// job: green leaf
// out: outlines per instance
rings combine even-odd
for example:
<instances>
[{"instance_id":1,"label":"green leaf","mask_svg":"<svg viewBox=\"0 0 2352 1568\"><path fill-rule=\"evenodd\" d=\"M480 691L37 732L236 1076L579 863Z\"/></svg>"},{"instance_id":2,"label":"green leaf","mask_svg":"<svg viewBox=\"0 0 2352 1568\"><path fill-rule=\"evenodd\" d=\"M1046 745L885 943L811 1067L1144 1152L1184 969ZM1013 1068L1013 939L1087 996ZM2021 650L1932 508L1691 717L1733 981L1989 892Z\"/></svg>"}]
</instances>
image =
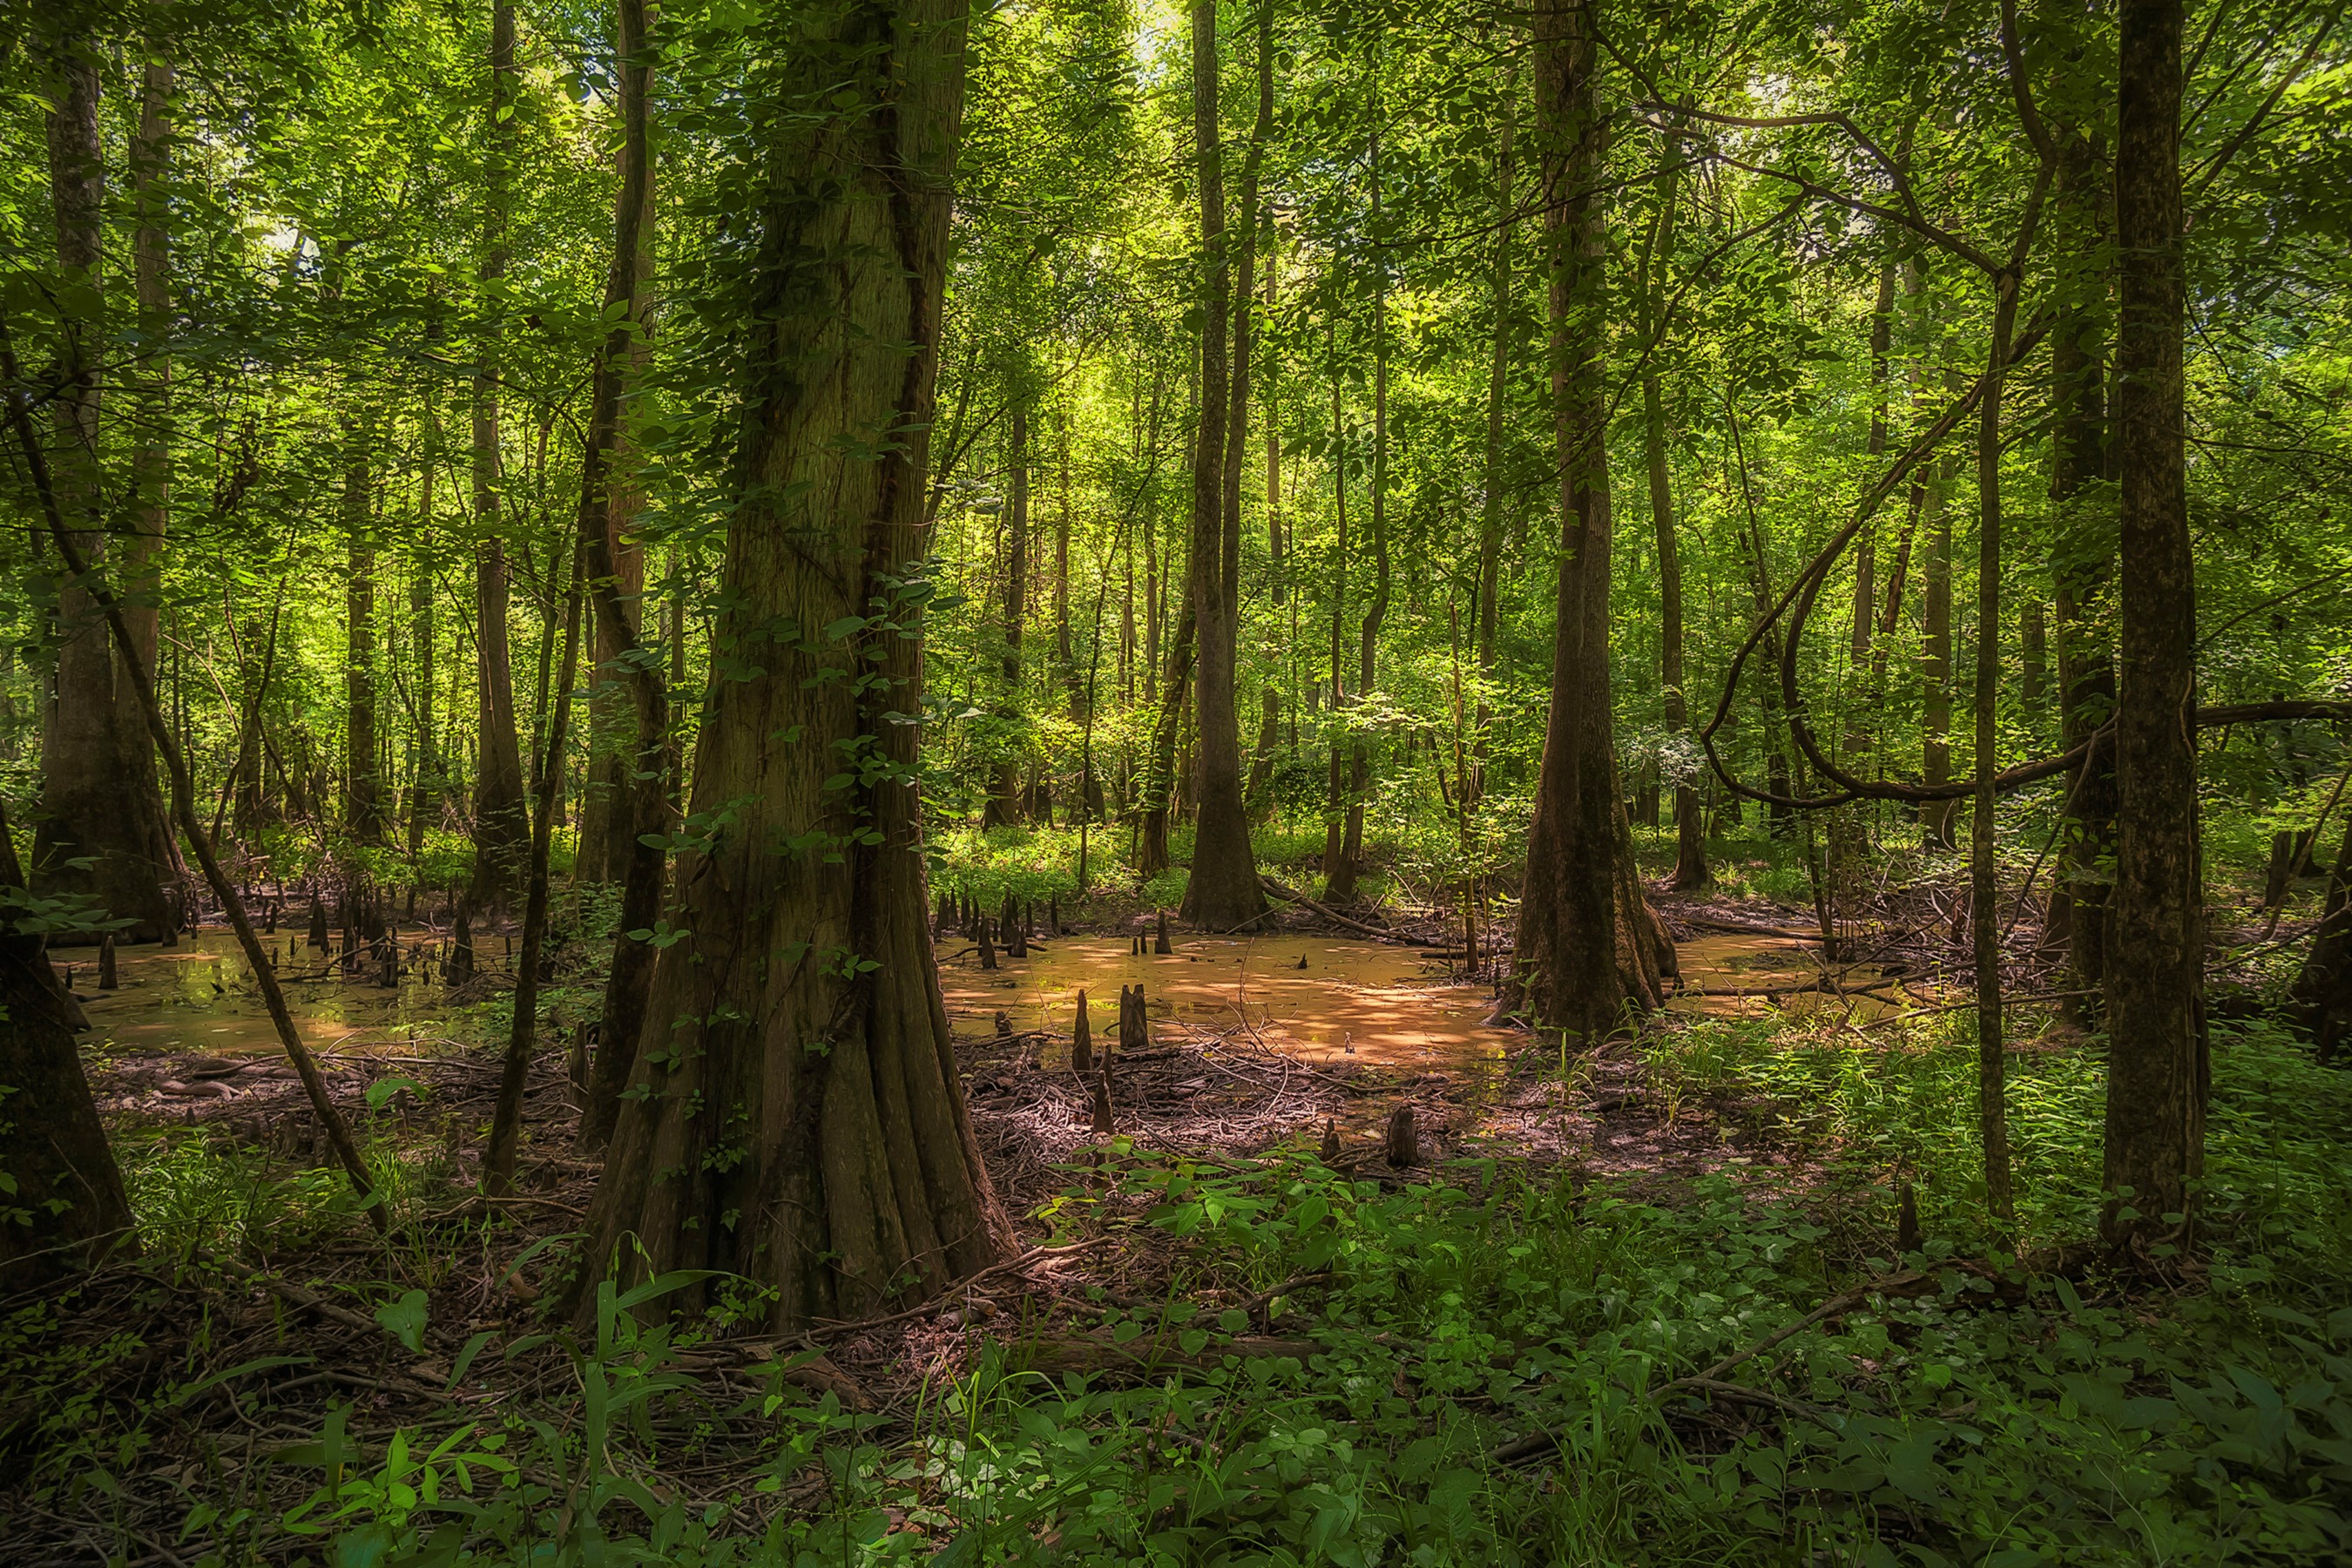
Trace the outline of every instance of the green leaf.
<instances>
[{"instance_id":1,"label":"green leaf","mask_svg":"<svg viewBox=\"0 0 2352 1568\"><path fill-rule=\"evenodd\" d=\"M376 1321L392 1333L404 1347L415 1353L424 1349L424 1338L428 1321L428 1299L425 1290L411 1289L394 1301L381 1304L373 1314Z\"/></svg>"}]
</instances>

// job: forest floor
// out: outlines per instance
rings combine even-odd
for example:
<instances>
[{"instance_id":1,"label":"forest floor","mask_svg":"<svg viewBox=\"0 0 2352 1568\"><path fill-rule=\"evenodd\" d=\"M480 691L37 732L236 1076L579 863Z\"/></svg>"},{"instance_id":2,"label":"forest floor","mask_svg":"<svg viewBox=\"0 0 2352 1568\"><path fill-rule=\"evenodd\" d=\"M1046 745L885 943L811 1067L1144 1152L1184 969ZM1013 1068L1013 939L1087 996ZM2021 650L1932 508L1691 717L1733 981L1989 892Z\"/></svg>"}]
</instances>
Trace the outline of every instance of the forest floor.
<instances>
[{"instance_id":1,"label":"forest floor","mask_svg":"<svg viewBox=\"0 0 2352 1568\"><path fill-rule=\"evenodd\" d=\"M1295 917L1244 942L1176 933L1171 954L1130 953L1150 913L1114 910L985 972L954 937L940 942L942 974L982 1149L1025 1249L946 1298L888 1319L777 1342L719 1323L652 1350L607 1317L595 1353L623 1356L664 1412L638 1433L648 1457L605 1478L650 1517L723 1505L771 1521L844 1495L820 1444L779 1468L776 1401L815 1394L865 1436L919 1433L943 1390L964 1386L983 1361L1123 1380L1206 1367L1221 1354L1302 1360L1324 1348L1290 1329L1332 1275L1318 1247L1283 1262L1206 1255L1185 1234L1149 1227L1179 1197L1223 1183L1232 1213L1265 1206L1264 1181L1315 1167L1370 1205L1442 1188L1490 1203L1502 1185L1612 1194L1611 1201L1686 1216L1727 1202L1786 1206L1831 1278L1884 1270L1895 1251L1891 1191L1920 1158L1861 1144L1852 1125L1825 1132L1797 1092L1732 1061L1741 1048L1797 1056L1822 1043L1882 1062L1917 1048L1912 1028L1949 1010L1943 977L1959 963L1946 910L1891 910L1829 965L1803 912L1719 898L1662 902L1684 955L1685 1037L1749 1044L1668 1049L1654 1032L1572 1058L1485 1021L1492 989L1434 922L1403 923L1389 945ZM374 1239L318 1155L307 1109L219 938L122 956L123 989L81 994L111 1046L91 1075L151 1236L168 1238L102 1271L71 1298L8 1317L0 1358L39 1366L0 1398L0 1450L23 1479L0 1511L11 1563L177 1564L289 1560L325 1530L376 1529L407 1512L339 1488L341 1459L466 1437L500 1430L526 1447L533 1421L577 1435L583 1363L546 1319L598 1170L572 1149L576 1116L566 1054L593 1001L593 974L561 975L529 1093L520 1195L491 1206L476 1193L505 998L495 929L477 936L485 973L457 989L432 977L446 932L427 920L398 930L408 972L390 988L345 973L288 939L280 972L336 1098L362 1128L398 1226ZM1107 1022L1106 993L1131 983L1154 998L1149 1043L1103 1041L1114 1132L1097 1128L1089 1086L1067 1069L1075 991L1084 984ZM551 1435L527 1468L551 1498L577 1490L578 1443ZM924 1510L892 1502L865 1515L920 1536ZM2055 1015L2020 1048L2076 1054ZM1174 1327L1205 1312L1223 1330L1207 1349ZM58 1452L80 1454L81 1478L57 1486Z\"/></svg>"}]
</instances>

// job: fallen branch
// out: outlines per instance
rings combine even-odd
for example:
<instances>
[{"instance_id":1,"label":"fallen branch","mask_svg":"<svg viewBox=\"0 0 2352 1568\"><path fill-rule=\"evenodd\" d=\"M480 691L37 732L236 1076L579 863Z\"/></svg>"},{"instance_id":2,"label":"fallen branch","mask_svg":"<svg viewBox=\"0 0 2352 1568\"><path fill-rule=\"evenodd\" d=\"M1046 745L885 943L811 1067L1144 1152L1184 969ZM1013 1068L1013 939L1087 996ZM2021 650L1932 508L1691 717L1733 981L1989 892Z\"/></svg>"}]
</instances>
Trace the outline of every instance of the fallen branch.
<instances>
[{"instance_id":1,"label":"fallen branch","mask_svg":"<svg viewBox=\"0 0 2352 1568\"><path fill-rule=\"evenodd\" d=\"M1338 913L1325 905L1262 877L1261 881L1267 892L1314 912L1333 922L1380 939L1389 941L1398 940L1398 933L1389 929L1371 926Z\"/></svg>"}]
</instances>

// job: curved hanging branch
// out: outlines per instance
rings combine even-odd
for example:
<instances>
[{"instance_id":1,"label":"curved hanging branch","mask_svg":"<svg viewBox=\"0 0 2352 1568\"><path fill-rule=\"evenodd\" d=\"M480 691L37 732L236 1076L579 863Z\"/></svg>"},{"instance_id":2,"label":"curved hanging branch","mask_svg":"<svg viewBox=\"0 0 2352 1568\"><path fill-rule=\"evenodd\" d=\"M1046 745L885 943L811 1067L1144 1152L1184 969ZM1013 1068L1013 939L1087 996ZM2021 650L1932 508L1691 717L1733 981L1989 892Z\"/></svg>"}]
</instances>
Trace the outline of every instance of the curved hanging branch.
<instances>
[{"instance_id":1,"label":"curved hanging branch","mask_svg":"<svg viewBox=\"0 0 2352 1568\"><path fill-rule=\"evenodd\" d=\"M1979 402L1988 378L1980 374L1965 393L1928 426L1863 496L1853 517L1814 554L1732 657L1714 713L1697 737L1719 782L1739 797L1792 809L1822 810L1864 797L1916 804L1968 797L1976 788L1965 779L1934 786L1864 779L1843 771L1824 753L1806 718L1806 700L1797 679L1797 658L1811 614L1831 571L1885 499L1920 462L1926 460ZM1811 796L1787 795L1745 784L1732 775L1715 744L1715 736L1728 717L1746 663L1783 615L1790 616L1778 674L1787 721L1804 756L1836 789ZM2307 721L2352 722L2352 700L2303 699L2200 706L2192 721L2199 729L2246 722ZM2067 752L2013 765L1994 775L1994 792L2002 794L2075 769L2109 731L2104 727ZM2021 359L2054 324L2055 317L2044 315L2021 334L2010 358Z\"/></svg>"},{"instance_id":2,"label":"curved hanging branch","mask_svg":"<svg viewBox=\"0 0 2352 1568\"><path fill-rule=\"evenodd\" d=\"M1803 797L1783 795L1745 785L1733 777L1716 749L1714 737L1728 716L1744 667L1772 626L1801 598L1805 609L1792 621L1782 652L1783 690L1789 690L1795 649L1801 637L1803 619L1826 576L1887 497L1919 463L1926 460L1979 402L1987 381L1982 375L1914 441L1863 496L1853 517L1801 571L1740 646L1727 670L1723 689L1712 715L1697 736L1713 769L1725 786L1743 797L1793 809L1823 809L1857 798L1944 798L1940 793L1921 796L1877 794L1882 790L1909 788L1853 778L1824 763L1803 722L1801 697L1788 710L1790 723L1809 758L1840 787L1836 793ZM2011 358L2022 357L2046 332L2056 318L2044 316L2021 334ZM1953 798L1969 793L1973 786L1964 782L1949 790Z\"/></svg>"}]
</instances>

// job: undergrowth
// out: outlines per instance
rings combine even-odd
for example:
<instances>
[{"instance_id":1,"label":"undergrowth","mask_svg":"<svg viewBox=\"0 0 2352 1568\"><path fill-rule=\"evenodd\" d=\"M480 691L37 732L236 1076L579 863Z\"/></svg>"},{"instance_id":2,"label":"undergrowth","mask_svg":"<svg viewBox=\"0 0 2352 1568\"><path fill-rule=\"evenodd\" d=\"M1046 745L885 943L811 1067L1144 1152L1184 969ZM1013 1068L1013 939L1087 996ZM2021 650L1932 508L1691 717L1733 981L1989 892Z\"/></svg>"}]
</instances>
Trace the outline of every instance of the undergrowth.
<instances>
[{"instance_id":1,"label":"undergrowth","mask_svg":"<svg viewBox=\"0 0 2352 1568\"><path fill-rule=\"evenodd\" d=\"M2340 1156L2352 1089L2267 1025L2217 1036L2204 1258L2167 1294L2025 1269L1990 1242L1973 1185L1973 1056L1958 1039L1920 1031L1888 1044L1846 1032L1735 1021L1684 1028L1650 1045L1650 1085L1674 1116L1710 1111L1769 1127L1786 1165L1729 1167L1667 1200L1570 1174L1477 1162L1395 1191L1298 1157L1239 1168L1119 1148L1110 1170L1081 1169L1037 1216L1058 1238L1113 1232L1173 1258L1174 1284L1156 1307L1095 1302L1099 1339L1212 1364L1124 1381L1026 1371L1040 1323L998 1327L989 1346L887 1416L855 1413L790 1381L794 1358L763 1363L730 1393L687 1364L712 1324L656 1321L667 1279L601 1301L591 1337L472 1338L448 1382L481 1387L509 1358L557 1354L567 1374L540 1392L362 1438L349 1405L247 1469L190 1463L189 1510L170 1554L191 1567L300 1561L345 1568L433 1564L1305 1563L1983 1564L2300 1563L2352 1561L2352 1310L2342 1300L2352 1235ZM2020 1051L2011 1068L2022 1252L2087 1235L2102 1091L2096 1047ZM89 1408L54 1428L34 1495L83 1508L142 1458L136 1432ZM131 1162L148 1223L199 1224L200 1184ZM1920 1189L1927 1240L1910 1258L1893 1257L1885 1194L1899 1174ZM332 1198L292 1179L242 1222L288 1225ZM1717 1364L1868 1281L1885 1285L1730 1369ZM757 1433L759 1460L714 1473L704 1446L717 1430ZM10 1361L37 1365L46 1321L37 1310L7 1325ZM61 1409L86 1365L42 1370ZM205 1392L166 1377L159 1407ZM377 1321L411 1334L389 1295ZM1210 1304L1275 1293L1251 1311ZM1216 1359L1241 1334L1254 1354Z\"/></svg>"}]
</instances>

